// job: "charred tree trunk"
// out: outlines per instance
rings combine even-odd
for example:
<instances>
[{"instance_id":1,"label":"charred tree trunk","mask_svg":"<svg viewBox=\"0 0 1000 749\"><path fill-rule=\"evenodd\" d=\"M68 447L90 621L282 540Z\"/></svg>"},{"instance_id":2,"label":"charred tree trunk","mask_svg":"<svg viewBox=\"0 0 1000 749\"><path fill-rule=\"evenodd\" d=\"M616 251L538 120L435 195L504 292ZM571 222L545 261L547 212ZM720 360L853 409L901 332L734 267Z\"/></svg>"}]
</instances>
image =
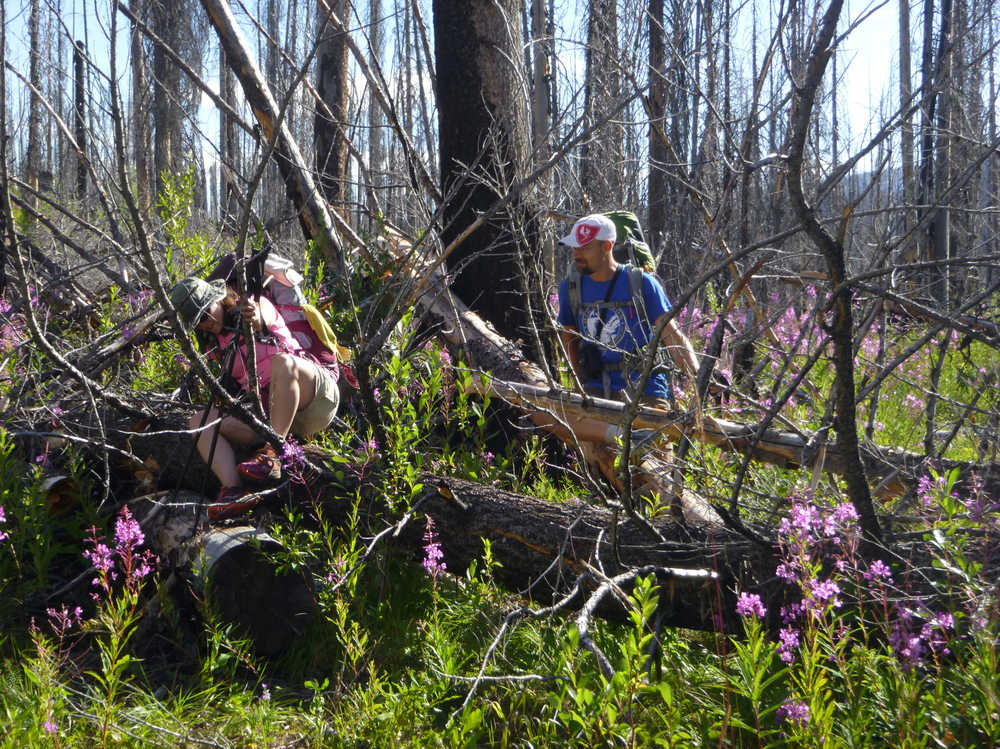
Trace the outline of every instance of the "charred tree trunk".
<instances>
[{"instance_id":1,"label":"charred tree trunk","mask_svg":"<svg viewBox=\"0 0 1000 749\"><path fill-rule=\"evenodd\" d=\"M650 245L656 257L663 251L667 227L668 202L667 149L660 134L668 131L667 116L667 104L668 88L666 74L666 48L663 23L664 0L649 0L647 7L647 16L649 40L649 109L650 125L648 135L649 163L648 189L649 203L648 225ZM677 288L672 288L670 292L676 292Z\"/></svg>"},{"instance_id":2,"label":"charred tree trunk","mask_svg":"<svg viewBox=\"0 0 1000 749\"><path fill-rule=\"evenodd\" d=\"M31 0L29 11L29 80L36 93L30 93L28 131L28 138L25 169L26 181L35 190L39 190L42 159L41 149L43 141L42 128L42 104L39 98L42 92L40 67L41 51L39 37L40 9L38 0ZM36 198L29 198L33 206L37 205ZM3 133L3 138L8 135Z\"/></svg>"},{"instance_id":3,"label":"charred tree trunk","mask_svg":"<svg viewBox=\"0 0 1000 749\"><path fill-rule=\"evenodd\" d=\"M621 80L617 17L618 5L617 0L599 0L590 3L586 52L585 125L597 128L591 137L584 141L581 156L581 184L584 191L584 212L620 205L623 198L624 175L623 128L616 112L621 103Z\"/></svg>"},{"instance_id":4,"label":"charred tree trunk","mask_svg":"<svg viewBox=\"0 0 1000 749\"><path fill-rule=\"evenodd\" d=\"M148 156L150 136L149 132L148 105L150 94L147 73L146 57L138 24L132 21L130 32L130 43L132 82L131 115L133 154L136 177L136 193L140 212L144 215L148 214L151 204ZM144 0L130 0L130 9L134 17L143 18L145 14L144 7Z\"/></svg>"},{"instance_id":5,"label":"charred tree trunk","mask_svg":"<svg viewBox=\"0 0 1000 749\"><path fill-rule=\"evenodd\" d=\"M235 119L230 113L220 108L220 168L219 191L219 218L222 225L236 221L238 210L237 185L237 176L242 168ZM234 110L236 106L235 91L235 82L224 50L220 48L219 59L220 95L223 101Z\"/></svg>"},{"instance_id":6,"label":"charred tree trunk","mask_svg":"<svg viewBox=\"0 0 1000 749\"><path fill-rule=\"evenodd\" d=\"M164 174L176 175L182 163L182 128L183 112L178 98L180 94L180 70L162 46L154 46L152 70L153 84L152 108L153 116L153 156L154 182L157 194L162 192ZM179 50L180 26L184 21L180 4L172 0L152 0L151 11L151 26L160 38L175 50Z\"/></svg>"},{"instance_id":7,"label":"charred tree trunk","mask_svg":"<svg viewBox=\"0 0 1000 749\"><path fill-rule=\"evenodd\" d=\"M75 95L74 118L74 135L78 148L76 176L76 190L78 199L82 201L85 199L87 190L87 171L85 154L87 150L86 135L86 97L84 72L83 43L78 40L74 48L73 60L74 64L74 91Z\"/></svg>"},{"instance_id":8,"label":"charred tree trunk","mask_svg":"<svg viewBox=\"0 0 1000 749\"><path fill-rule=\"evenodd\" d=\"M527 174L530 157L527 102L524 98L521 27L510 20L518 18L520 4L512 0L434 0L435 49L439 103L441 184L446 195L442 239L447 246L503 197L512 184ZM519 199L506 216L496 215L461 242L448 258L448 268L454 276L452 287L458 297L495 325L510 340L532 340L524 286L525 275L512 222L529 227L536 212L524 209L524 201ZM531 251L537 245L532 228L526 232Z\"/></svg>"},{"instance_id":9,"label":"charred tree trunk","mask_svg":"<svg viewBox=\"0 0 1000 749\"><path fill-rule=\"evenodd\" d=\"M818 220L814 207L809 204L804 193L802 172L806 140L819 87L832 50L829 46L834 35L842 6L842 0L833 0L825 15L807 67L803 85L797 87L794 101L788 162L789 174L789 190L793 206L808 235L821 251L826 261L831 287L836 291L832 301L833 321L829 331L834 349L833 355L836 374L834 427L838 440L838 446L845 461L844 475L849 496L860 516L861 525L869 544L878 542L882 536L861 457L857 434L853 339L853 320L851 287L844 283L847 276L843 244L827 233Z\"/></svg>"},{"instance_id":10,"label":"charred tree trunk","mask_svg":"<svg viewBox=\"0 0 1000 749\"><path fill-rule=\"evenodd\" d=\"M328 117L318 110L314 120L314 136L316 165L321 189L328 202L342 215L346 215L345 196L346 175L348 151L345 128L348 121L348 46L346 42L347 30L344 25L349 17L350 7L348 0L331 0L332 14L323 10L324 3L320 4L317 21L318 45L316 72L318 94L333 116Z\"/></svg>"}]
</instances>

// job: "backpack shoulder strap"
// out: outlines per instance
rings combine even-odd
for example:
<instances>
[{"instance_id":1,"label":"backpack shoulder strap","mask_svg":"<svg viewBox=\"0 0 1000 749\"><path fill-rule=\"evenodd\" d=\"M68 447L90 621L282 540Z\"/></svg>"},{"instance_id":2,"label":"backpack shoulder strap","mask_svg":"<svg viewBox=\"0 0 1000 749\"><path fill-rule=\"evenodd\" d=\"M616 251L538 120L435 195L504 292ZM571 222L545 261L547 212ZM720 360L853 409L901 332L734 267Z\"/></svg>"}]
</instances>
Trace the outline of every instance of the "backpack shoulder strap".
<instances>
[{"instance_id":1,"label":"backpack shoulder strap","mask_svg":"<svg viewBox=\"0 0 1000 749\"><path fill-rule=\"evenodd\" d=\"M627 268L628 279L631 299L637 313L641 312L644 316L646 314L645 305L645 300L643 292L643 270L635 265L629 264Z\"/></svg>"},{"instance_id":2,"label":"backpack shoulder strap","mask_svg":"<svg viewBox=\"0 0 1000 749\"><path fill-rule=\"evenodd\" d=\"M570 269L567 278L567 292L569 297L571 310L575 321L578 321L582 303L581 280L581 273L574 267Z\"/></svg>"}]
</instances>

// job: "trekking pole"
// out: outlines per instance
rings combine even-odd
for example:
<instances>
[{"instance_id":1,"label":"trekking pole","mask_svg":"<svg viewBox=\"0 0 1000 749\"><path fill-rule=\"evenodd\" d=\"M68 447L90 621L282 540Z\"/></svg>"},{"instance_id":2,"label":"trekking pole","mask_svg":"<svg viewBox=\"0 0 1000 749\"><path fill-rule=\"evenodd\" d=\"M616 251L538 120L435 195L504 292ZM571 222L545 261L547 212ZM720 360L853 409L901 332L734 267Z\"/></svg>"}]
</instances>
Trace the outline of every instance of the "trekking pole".
<instances>
[{"instance_id":1,"label":"trekking pole","mask_svg":"<svg viewBox=\"0 0 1000 749\"><path fill-rule=\"evenodd\" d=\"M180 487L180 482L187 474L197 448L197 443L208 419L213 403L209 403L203 411L200 423L196 430L198 434L195 438L178 479L178 484L175 488L175 493ZM238 349L239 331L237 331L223 355L223 361L224 377L232 378L232 372L235 361L235 354ZM204 510L205 494L208 479L206 474L202 479L194 522L192 528L197 528ZM207 465L210 471L220 433L222 415L220 410L220 421L214 428L209 453L207 459Z\"/></svg>"}]
</instances>

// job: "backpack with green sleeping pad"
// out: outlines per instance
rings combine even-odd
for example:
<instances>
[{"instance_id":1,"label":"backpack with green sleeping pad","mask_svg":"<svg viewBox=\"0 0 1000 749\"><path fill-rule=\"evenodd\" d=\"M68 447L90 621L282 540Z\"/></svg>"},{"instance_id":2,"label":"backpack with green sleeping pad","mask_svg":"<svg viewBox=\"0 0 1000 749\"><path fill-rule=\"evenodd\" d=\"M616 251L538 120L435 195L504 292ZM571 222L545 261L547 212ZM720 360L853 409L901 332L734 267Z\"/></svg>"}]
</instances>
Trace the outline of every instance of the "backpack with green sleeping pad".
<instances>
[{"instance_id":1,"label":"backpack with green sleeping pad","mask_svg":"<svg viewBox=\"0 0 1000 749\"><path fill-rule=\"evenodd\" d=\"M613 250L614 258L620 263L627 263L655 274L655 262L649 246L645 241L641 226L638 218L634 212L622 209L605 212L604 215L613 221L616 227L617 238Z\"/></svg>"}]
</instances>

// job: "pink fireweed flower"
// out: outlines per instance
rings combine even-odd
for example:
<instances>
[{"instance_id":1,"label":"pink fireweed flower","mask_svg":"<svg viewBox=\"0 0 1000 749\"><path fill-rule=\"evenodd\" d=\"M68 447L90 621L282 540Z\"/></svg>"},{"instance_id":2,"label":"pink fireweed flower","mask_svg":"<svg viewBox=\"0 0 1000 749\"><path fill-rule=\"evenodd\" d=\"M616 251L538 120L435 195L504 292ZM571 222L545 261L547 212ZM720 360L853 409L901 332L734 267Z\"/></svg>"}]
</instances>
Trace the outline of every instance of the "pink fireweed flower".
<instances>
[{"instance_id":1,"label":"pink fireweed flower","mask_svg":"<svg viewBox=\"0 0 1000 749\"><path fill-rule=\"evenodd\" d=\"M870 565L867 571L863 573L863 578L870 582L879 581L884 581L888 583L892 583L892 573L889 567L881 560L874 560Z\"/></svg>"},{"instance_id":2,"label":"pink fireweed flower","mask_svg":"<svg viewBox=\"0 0 1000 749\"><path fill-rule=\"evenodd\" d=\"M792 584L796 581L797 577L794 563L791 564L782 562L783 563L778 564L775 571L776 575L787 583Z\"/></svg>"},{"instance_id":3,"label":"pink fireweed flower","mask_svg":"<svg viewBox=\"0 0 1000 749\"><path fill-rule=\"evenodd\" d=\"M285 442L283 446L280 458L284 469L289 479L294 483L305 485L306 481L303 472L306 463L303 449L301 445L289 437Z\"/></svg>"},{"instance_id":4,"label":"pink fireweed flower","mask_svg":"<svg viewBox=\"0 0 1000 749\"><path fill-rule=\"evenodd\" d=\"M95 527L89 528L90 538L85 540L93 547L83 552L83 556L91 562L98 572L98 576L92 581L92 585L99 586L110 594L110 582L118 578L115 568L115 557L117 557L127 586L132 589L136 589L140 581L150 573L155 559L151 551L147 550L140 553L137 548L145 541L141 527L132 515L128 507L123 507L115 523L115 545L113 551L98 535Z\"/></svg>"},{"instance_id":5,"label":"pink fireweed flower","mask_svg":"<svg viewBox=\"0 0 1000 749\"><path fill-rule=\"evenodd\" d=\"M766 614L766 610L759 595L757 594L740 593L739 599L736 606L736 611L738 615L744 618L763 618Z\"/></svg>"},{"instance_id":6,"label":"pink fireweed flower","mask_svg":"<svg viewBox=\"0 0 1000 749\"><path fill-rule=\"evenodd\" d=\"M141 527L131 514L129 507L123 507L116 521L115 529L116 551L121 556L130 553L144 542L144 536Z\"/></svg>"},{"instance_id":7,"label":"pink fireweed flower","mask_svg":"<svg viewBox=\"0 0 1000 749\"><path fill-rule=\"evenodd\" d=\"M433 521L431 517L427 515L426 520L426 530L423 538L425 557L421 565L436 582L437 577L439 573L446 570L446 565L444 561L444 555L435 534Z\"/></svg>"},{"instance_id":8,"label":"pink fireweed flower","mask_svg":"<svg viewBox=\"0 0 1000 749\"><path fill-rule=\"evenodd\" d=\"M43 724L43 728L46 733L53 735L57 733L58 729L57 725L51 720L46 720Z\"/></svg>"},{"instance_id":9,"label":"pink fireweed flower","mask_svg":"<svg viewBox=\"0 0 1000 749\"><path fill-rule=\"evenodd\" d=\"M0 506L0 525L6 522L4 507ZM7 534L0 530L0 541L6 540Z\"/></svg>"},{"instance_id":10,"label":"pink fireweed flower","mask_svg":"<svg viewBox=\"0 0 1000 749\"><path fill-rule=\"evenodd\" d=\"M779 630L779 656L782 661L786 663L792 663L795 659L795 652L800 646L799 630L789 626Z\"/></svg>"},{"instance_id":11,"label":"pink fireweed flower","mask_svg":"<svg viewBox=\"0 0 1000 749\"><path fill-rule=\"evenodd\" d=\"M778 720L795 724L799 726L804 726L808 723L810 715L809 707L805 702L788 699L777 709L777 716Z\"/></svg>"},{"instance_id":12,"label":"pink fireweed flower","mask_svg":"<svg viewBox=\"0 0 1000 749\"><path fill-rule=\"evenodd\" d=\"M779 611L783 622L786 624L790 624L798 620L805 612L806 608L804 603L800 601L794 603L788 604L781 607Z\"/></svg>"},{"instance_id":13,"label":"pink fireweed flower","mask_svg":"<svg viewBox=\"0 0 1000 749\"><path fill-rule=\"evenodd\" d=\"M835 523L843 527L855 522L859 521L859 516L854 506L851 502L843 502L836 507L832 515Z\"/></svg>"},{"instance_id":14,"label":"pink fireweed flower","mask_svg":"<svg viewBox=\"0 0 1000 749\"><path fill-rule=\"evenodd\" d=\"M115 579L114 566L114 560L112 550L102 541L98 540L96 533L96 528L92 526L89 530L92 536L86 540L92 544L92 549L83 551L83 556L91 562L98 572L100 576L105 576L111 579ZM96 585L100 583L96 577L92 584Z\"/></svg>"},{"instance_id":15,"label":"pink fireweed flower","mask_svg":"<svg viewBox=\"0 0 1000 749\"><path fill-rule=\"evenodd\" d=\"M144 535L139 524L132 515L127 505L121 511L116 521L115 534L116 552L128 584L135 584L148 575L152 570L152 564L155 560L150 550L138 553L138 548L144 541Z\"/></svg>"},{"instance_id":16,"label":"pink fireweed flower","mask_svg":"<svg viewBox=\"0 0 1000 749\"><path fill-rule=\"evenodd\" d=\"M63 603L59 610L50 607L46 610L51 628L61 639L74 625L79 625L82 620L83 609L78 606L71 610Z\"/></svg>"},{"instance_id":17,"label":"pink fireweed flower","mask_svg":"<svg viewBox=\"0 0 1000 749\"><path fill-rule=\"evenodd\" d=\"M814 505L796 502L792 506L790 516L782 518L779 527L779 534L788 537L788 540L794 543L808 543L814 540L813 531L822 526L818 509Z\"/></svg>"},{"instance_id":18,"label":"pink fireweed flower","mask_svg":"<svg viewBox=\"0 0 1000 749\"><path fill-rule=\"evenodd\" d=\"M289 436L282 447L281 460L283 467L291 471L301 471L305 463L305 458L303 446Z\"/></svg>"},{"instance_id":19,"label":"pink fireweed flower","mask_svg":"<svg viewBox=\"0 0 1000 749\"><path fill-rule=\"evenodd\" d=\"M828 605L837 608L841 605L838 595L841 592L839 586L831 580L822 581L820 580L814 580L809 583L809 588L811 595L810 601L806 604L809 609L815 612L819 612L825 609Z\"/></svg>"},{"instance_id":20,"label":"pink fireweed flower","mask_svg":"<svg viewBox=\"0 0 1000 749\"><path fill-rule=\"evenodd\" d=\"M911 393L907 393L904 397L904 404L905 406L912 416L918 416L925 410L926 405L924 400Z\"/></svg>"}]
</instances>

